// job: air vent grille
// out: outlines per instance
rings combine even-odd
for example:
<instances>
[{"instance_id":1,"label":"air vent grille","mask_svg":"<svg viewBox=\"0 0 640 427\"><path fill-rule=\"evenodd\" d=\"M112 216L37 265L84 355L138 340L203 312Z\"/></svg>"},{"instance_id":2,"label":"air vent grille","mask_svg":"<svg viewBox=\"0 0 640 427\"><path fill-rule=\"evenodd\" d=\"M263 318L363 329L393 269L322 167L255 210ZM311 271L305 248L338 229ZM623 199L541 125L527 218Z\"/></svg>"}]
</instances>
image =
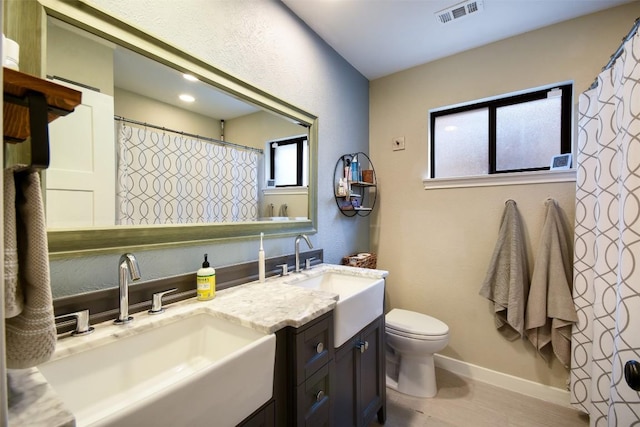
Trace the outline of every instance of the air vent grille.
<instances>
[{"instance_id":1,"label":"air vent grille","mask_svg":"<svg viewBox=\"0 0 640 427\"><path fill-rule=\"evenodd\" d=\"M483 10L483 4L482 0L470 0L460 3L435 13L438 22L445 24L465 17Z\"/></svg>"}]
</instances>

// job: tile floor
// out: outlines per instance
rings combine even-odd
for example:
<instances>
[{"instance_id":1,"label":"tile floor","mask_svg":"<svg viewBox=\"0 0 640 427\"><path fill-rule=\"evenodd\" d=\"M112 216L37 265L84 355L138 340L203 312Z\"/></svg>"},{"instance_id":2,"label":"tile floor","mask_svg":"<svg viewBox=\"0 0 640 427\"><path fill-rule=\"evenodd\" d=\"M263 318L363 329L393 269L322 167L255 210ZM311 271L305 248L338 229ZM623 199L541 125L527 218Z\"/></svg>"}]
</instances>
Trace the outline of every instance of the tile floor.
<instances>
[{"instance_id":1,"label":"tile floor","mask_svg":"<svg viewBox=\"0 0 640 427\"><path fill-rule=\"evenodd\" d=\"M419 427L423 426L434 427L584 427L589 425L588 417L570 408L556 405L457 375L441 369L436 369L436 373L439 391L436 397L431 399L416 398L402 394L387 388L387 418L386 427ZM378 422L373 422L370 427L379 426Z\"/></svg>"}]
</instances>

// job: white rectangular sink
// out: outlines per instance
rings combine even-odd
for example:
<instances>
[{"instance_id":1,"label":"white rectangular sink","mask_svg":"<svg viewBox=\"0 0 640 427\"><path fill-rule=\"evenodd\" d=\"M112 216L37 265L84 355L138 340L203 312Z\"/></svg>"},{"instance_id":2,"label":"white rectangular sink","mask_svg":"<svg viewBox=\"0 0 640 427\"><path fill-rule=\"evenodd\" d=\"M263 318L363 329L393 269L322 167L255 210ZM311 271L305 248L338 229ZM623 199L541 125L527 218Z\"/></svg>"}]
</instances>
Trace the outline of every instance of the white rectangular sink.
<instances>
[{"instance_id":1,"label":"white rectangular sink","mask_svg":"<svg viewBox=\"0 0 640 427\"><path fill-rule=\"evenodd\" d=\"M78 426L198 426L215 424L221 426L235 426L272 397L275 351L275 335L262 333L204 313L200 313L123 338L101 346L42 364L38 368L74 415ZM74 337L66 339L91 339Z\"/></svg>"},{"instance_id":2,"label":"white rectangular sink","mask_svg":"<svg viewBox=\"0 0 640 427\"><path fill-rule=\"evenodd\" d=\"M384 289L384 278L364 277L346 272L328 271L315 276L308 277L304 276L291 279L288 284L312 289L316 289L338 294L339 298L334 311L334 347L339 347L363 328L377 318L383 313Z\"/></svg>"}]
</instances>

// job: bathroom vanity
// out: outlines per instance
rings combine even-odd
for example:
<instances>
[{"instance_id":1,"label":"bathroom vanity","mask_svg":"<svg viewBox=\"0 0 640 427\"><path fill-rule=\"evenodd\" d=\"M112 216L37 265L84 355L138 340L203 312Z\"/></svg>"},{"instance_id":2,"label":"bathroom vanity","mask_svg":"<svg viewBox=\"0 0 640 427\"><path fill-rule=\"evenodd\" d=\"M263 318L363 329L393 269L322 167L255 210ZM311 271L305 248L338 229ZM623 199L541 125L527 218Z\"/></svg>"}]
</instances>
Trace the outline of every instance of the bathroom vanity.
<instances>
[{"instance_id":1,"label":"bathroom vanity","mask_svg":"<svg viewBox=\"0 0 640 427\"><path fill-rule=\"evenodd\" d=\"M321 264L309 270L283 277L271 277L264 283L253 282L219 291L213 300L201 303L192 298L166 306L166 312L158 316L150 316L145 312L134 314L135 321L124 327L105 322L93 325L97 332L86 337L66 337L59 340L54 358L63 358L75 353L81 353L109 342L118 342L136 335L136 328L147 331L155 327L163 327L197 316L206 315L263 333L275 335L275 353L272 395L237 425L246 426L365 426L377 415L381 422L385 419L384 372L384 316L380 316L338 347L334 348L334 314L340 295L325 290L309 289L291 284L300 279L322 276L330 273L382 280L388 273L384 271ZM36 367L28 370L11 371L9 377L14 399L9 416L11 426L70 426L76 423L71 412ZM349 298L343 296L342 304ZM220 401L224 404L224 392Z\"/></svg>"}]
</instances>

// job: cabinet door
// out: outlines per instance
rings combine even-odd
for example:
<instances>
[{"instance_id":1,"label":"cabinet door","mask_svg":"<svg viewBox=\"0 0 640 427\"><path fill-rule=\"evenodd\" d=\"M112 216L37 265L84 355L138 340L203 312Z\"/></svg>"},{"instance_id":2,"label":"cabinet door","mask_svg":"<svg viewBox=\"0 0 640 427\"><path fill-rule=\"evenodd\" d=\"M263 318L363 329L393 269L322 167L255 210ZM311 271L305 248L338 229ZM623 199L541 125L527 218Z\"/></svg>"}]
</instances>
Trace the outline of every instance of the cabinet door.
<instances>
[{"instance_id":1,"label":"cabinet door","mask_svg":"<svg viewBox=\"0 0 640 427\"><path fill-rule=\"evenodd\" d=\"M367 427L377 414L379 422L383 423L386 419L386 397L384 315L379 317L335 351L335 373L333 381L333 412L334 426L341 427Z\"/></svg>"},{"instance_id":2,"label":"cabinet door","mask_svg":"<svg viewBox=\"0 0 640 427\"><path fill-rule=\"evenodd\" d=\"M355 346L358 336L344 343L340 348L336 350L334 358L335 362L335 374L333 377L333 407L334 421L333 425L336 427L350 427L357 426L357 406L355 397L357 393L357 384L356 365L359 355L359 351L356 351Z\"/></svg>"},{"instance_id":3,"label":"cabinet door","mask_svg":"<svg viewBox=\"0 0 640 427\"><path fill-rule=\"evenodd\" d=\"M369 425L376 415L385 419L386 376L385 361L386 355L384 345L384 316L368 325L360 334L361 343L366 343L366 348L363 352L358 351L360 358L360 395L358 401L359 406L358 413L361 415L360 426L365 426Z\"/></svg>"}]
</instances>

